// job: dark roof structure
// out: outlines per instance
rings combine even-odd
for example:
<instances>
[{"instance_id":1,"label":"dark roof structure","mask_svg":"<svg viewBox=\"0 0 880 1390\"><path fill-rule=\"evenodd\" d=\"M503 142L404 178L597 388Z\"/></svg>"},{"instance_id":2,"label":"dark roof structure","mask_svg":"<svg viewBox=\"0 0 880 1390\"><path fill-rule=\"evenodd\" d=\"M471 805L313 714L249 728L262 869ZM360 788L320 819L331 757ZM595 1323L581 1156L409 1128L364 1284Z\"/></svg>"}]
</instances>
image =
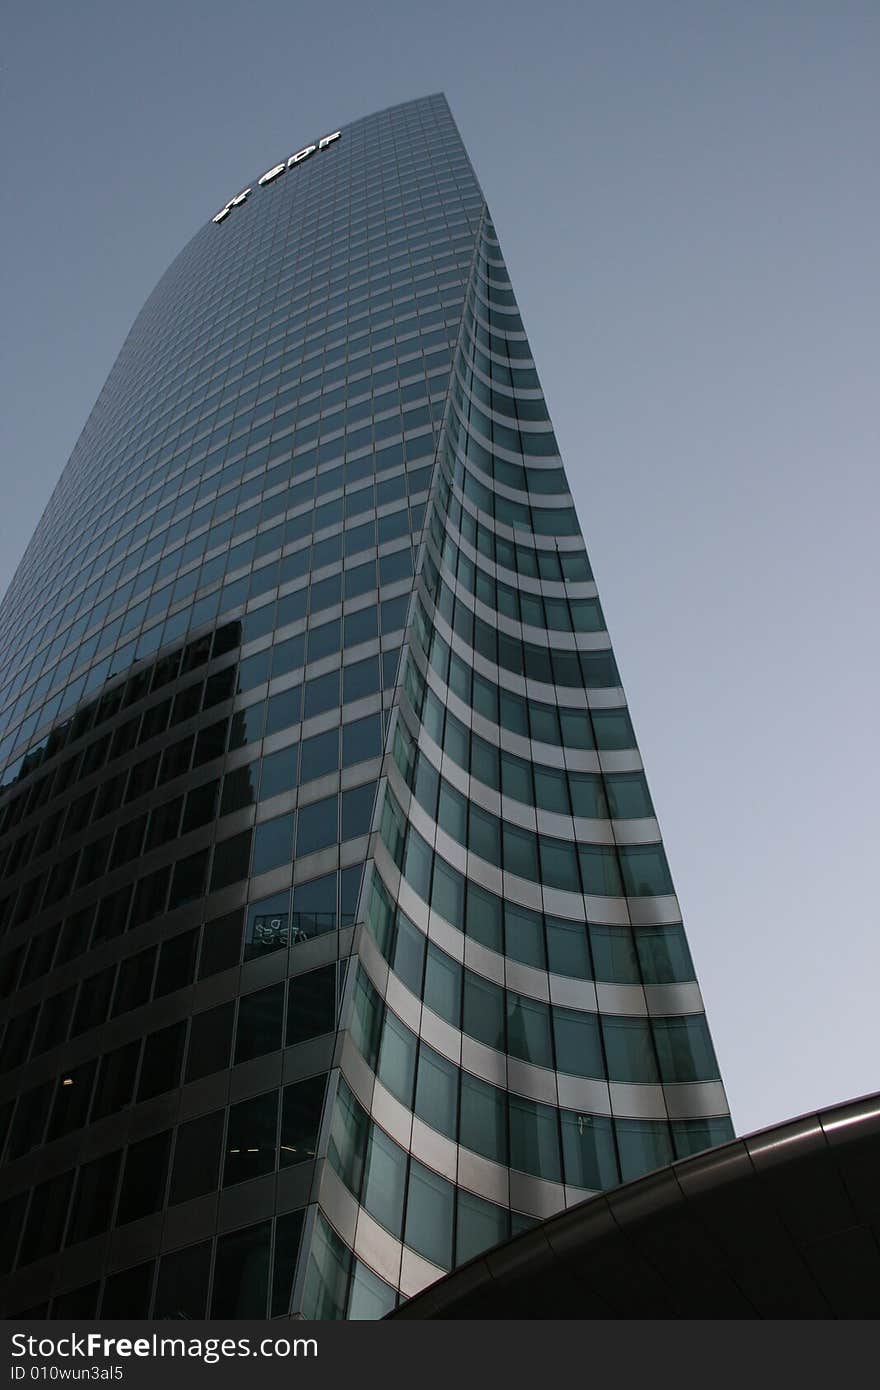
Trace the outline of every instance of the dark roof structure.
<instances>
[{"instance_id":1,"label":"dark roof structure","mask_svg":"<svg viewBox=\"0 0 880 1390\"><path fill-rule=\"evenodd\" d=\"M570 1208L468 1263L399 1308L391 1317L425 1319L676 1318L787 1319L870 1318L880 1314L880 1092L778 1125L678 1162Z\"/></svg>"}]
</instances>

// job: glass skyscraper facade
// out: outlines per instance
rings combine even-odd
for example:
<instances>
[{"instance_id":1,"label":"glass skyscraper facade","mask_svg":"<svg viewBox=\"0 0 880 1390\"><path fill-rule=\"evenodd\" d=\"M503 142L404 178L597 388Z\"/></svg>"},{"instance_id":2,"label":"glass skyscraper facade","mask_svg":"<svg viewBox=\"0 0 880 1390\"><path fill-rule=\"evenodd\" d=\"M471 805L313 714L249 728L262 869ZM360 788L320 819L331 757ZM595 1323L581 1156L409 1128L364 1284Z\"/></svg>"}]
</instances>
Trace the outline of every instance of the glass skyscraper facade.
<instances>
[{"instance_id":1,"label":"glass skyscraper facade","mask_svg":"<svg viewBox=\"0 0 880 1390\"><path fill-rule=\"evenodd\" d=\"M491 218L443 96L429 96L326 133L252 180L191 239L138 315L0 608L0 1291L3 1313L53 1317L377 1317L485 1248L594 1192L731 1137L727 1106L647 785L568 484Z\"/></svg>"}]
</instances>

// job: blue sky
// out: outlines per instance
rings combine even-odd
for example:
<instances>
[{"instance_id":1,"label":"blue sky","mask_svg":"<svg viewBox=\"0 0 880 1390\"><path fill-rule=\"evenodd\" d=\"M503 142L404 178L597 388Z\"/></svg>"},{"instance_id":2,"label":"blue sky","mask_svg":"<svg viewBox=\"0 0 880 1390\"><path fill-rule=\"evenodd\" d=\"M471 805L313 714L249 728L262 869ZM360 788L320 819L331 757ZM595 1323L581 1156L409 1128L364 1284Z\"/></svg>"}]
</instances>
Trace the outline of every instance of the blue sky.
<instances>
[{"instance_id":1,"label":"blue sky","mask_svg":"<svg viewBox=\"0 0 880 1390\"><path fill-rule=\"evenodd\" d=\"M878 274L877 269L880 12L874 3L686 0L525 4L520 0L309 7L272 0L153 0L152 5L11 0L0 58L0 121L4 145L0 584L5 587L132 320L160 275L191 234L248 178L314 135L396 101L445 90L493 212L561 443L642 748L739 1131L878 1088L877 751Z\"/></svg>"}]
</instances>

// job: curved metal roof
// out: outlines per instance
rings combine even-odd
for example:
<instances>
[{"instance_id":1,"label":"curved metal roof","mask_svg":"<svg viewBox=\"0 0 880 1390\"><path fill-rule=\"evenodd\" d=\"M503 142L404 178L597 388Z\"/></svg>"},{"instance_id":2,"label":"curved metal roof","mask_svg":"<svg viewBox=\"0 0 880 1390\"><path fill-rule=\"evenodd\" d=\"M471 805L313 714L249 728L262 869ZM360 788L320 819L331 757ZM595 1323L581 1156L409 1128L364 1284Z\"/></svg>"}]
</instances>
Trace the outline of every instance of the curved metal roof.
<instances>
[{"instance_id":1,"label":"curved metal roof","mask_svg":"<svg viewBox=\"0 0 880 1390\"><path fill-rule=\"evenodd\" d=\"M878 1093L775 1126L683 1160L568 1209L463 1266L399 1308L391 1317L425 1319L622 1318L864 1318L880 1316L880 1097Z\"/></svg>"}]
</instances>

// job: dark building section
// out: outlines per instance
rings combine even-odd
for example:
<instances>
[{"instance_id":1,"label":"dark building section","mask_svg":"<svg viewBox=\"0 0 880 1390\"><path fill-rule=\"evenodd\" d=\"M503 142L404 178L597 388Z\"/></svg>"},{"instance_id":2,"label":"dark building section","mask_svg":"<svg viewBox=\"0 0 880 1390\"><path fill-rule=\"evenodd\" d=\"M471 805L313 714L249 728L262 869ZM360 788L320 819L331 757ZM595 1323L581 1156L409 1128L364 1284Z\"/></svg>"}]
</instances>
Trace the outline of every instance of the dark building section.
<instances>
[{"instance_id":1,"label":"dark building section","mask_svg":"<svg viewBox=\"0 0 880 1390\"><path fill-rule=\"evenodd\" d=\"M659 1170L573 1208L467 1264L401 1307L392 1317L420 1319L669 1318L783 1319L876 1318L880 1313L880 1095L874 1095L776 1126Z\"/></svg>"},{"instance_id":2,"label":"dark building section","mask_svg":"<svg viewBox=\"0 0 880 1390\"><path fill-rule=\"evenodd\" d=\"M590 565L525 332L484 199L444 99L432 95L317 137L241 189L188 243L139 314L0 608L0 1310L37 1316L243 1316L376 1317L492 1244L615 1184L731 1136L730 1121L679 909Z\"/></svg>"}]
</instances>

